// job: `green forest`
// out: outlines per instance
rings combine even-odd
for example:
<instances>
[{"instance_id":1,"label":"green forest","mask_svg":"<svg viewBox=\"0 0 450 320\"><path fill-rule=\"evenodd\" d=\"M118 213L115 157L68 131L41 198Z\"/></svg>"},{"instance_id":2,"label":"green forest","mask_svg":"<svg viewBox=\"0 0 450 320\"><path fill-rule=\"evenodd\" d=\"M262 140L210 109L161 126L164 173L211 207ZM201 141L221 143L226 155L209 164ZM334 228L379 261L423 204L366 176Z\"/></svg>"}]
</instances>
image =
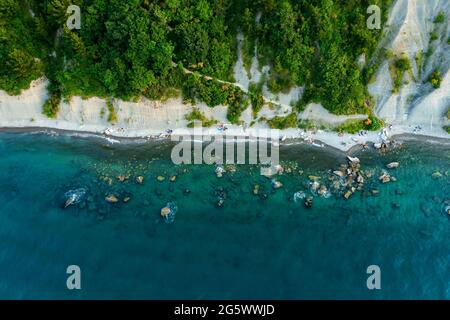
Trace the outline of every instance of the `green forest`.
<instances>
[{"instance_id":1,"label":"green forest","mask_svg":"<svg viewBox=\"0 0 450 320\"><path fill-rule=\"evenodd\" d=\"M203 75L233 83L233 66L238 57L236 35L241 31L245 36L246 56L253 54L257 42L260 65L271 65L271 71L268 80L269 88L274 92L286 91L294 85L305 86L305 94L297 107L300 109L309 102L319 102L335 114L371 113L367 85L378 65L376 48L382 34L382 30L370 30L366 27L367 7L372 4L379 5L385 18L392 0L157 0L0 0L0 88L11 94L19 94L20 90L28 87L31 81L45 75L50 81L49 89L51 96L45 107L46 114L55 115L60 100L76 95L84 97L94 96L119 98L129 100L142 96L154 99L164 99L181 93L184 99L192 102L203 101L212 107L219 104L229 104L228 118L233 123L238 123L240 114L252 103L262 102L257 97L246 94L237 88L211 79L207 80ZM81 8L81 29L70 30L66 27L67 7L73 3ZM367 62L362 70L358 66L358 59L364 53ZM195 72L186 75L184 67Z\"/></svg>"}]
</instances>

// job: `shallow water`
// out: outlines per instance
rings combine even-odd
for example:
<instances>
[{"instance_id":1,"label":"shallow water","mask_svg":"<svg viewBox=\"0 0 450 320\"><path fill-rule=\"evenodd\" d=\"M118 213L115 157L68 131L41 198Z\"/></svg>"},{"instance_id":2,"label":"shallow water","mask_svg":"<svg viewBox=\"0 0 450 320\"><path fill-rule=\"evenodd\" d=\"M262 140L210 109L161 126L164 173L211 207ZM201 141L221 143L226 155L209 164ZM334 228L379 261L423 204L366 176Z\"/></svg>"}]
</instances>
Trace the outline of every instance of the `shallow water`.
<instances>
[{"instance_id":1,"label":"shallow water","mask_svg":"<svg viewBox=\"0 0 450 320\"><path fill-rule=\"evenodd\" d=\"M326 199L315 196L313 208L309 210L293 200L294 192L308 192L308 175L317 175L326 183L330 172L345 162L345 155L330 149L322 149L301 145L282 148L282 164L294 171L276 178L285 186L273 191L270 179L260 176L258 166L237 166L237 171L217 179L214 166L174 166L169 159L171 144L164 142L111 144L101 139L36 134L0 133L0 298L75 298L232 299L296 299L305 298L382 299L450 299L450 219L444 212L450 198L450 147L426 142L406 141L401 148L383 155L370 151L358 152L364 170L373 170L376 177L388 162L401 162L400 168L392 171L398 182L382 185L375 178L366 182L364 190L347 201L337 194ZM81 266L82 291L69 291L66 287L66 267L73 264ZM369 291L366 286L368 265L380 265L382 290ZM81 202L64 210L64 193L83 187L88 191ZM175 202L178 208L174 223L166 225L159 212L168 202ZM254 184L259 184L267 199L252 194ZM117 204L106 203L105 196L115 194L121 201ZM136 184L134 178L139 175L146 177L143 185ZM131 176L123 184L115 178L122 174ZM216 206L219 197L225 197L223 209ZM443 177L432 179L432 173L440 171ZM373 188L381 192L376 196L369 194ZM155 179L160 175L167 177L162 183ZM178 175L175 182L168 181L171 175ZM127 204L122 201L126 196L132 198Z\"/></svg>"}]
</instances>

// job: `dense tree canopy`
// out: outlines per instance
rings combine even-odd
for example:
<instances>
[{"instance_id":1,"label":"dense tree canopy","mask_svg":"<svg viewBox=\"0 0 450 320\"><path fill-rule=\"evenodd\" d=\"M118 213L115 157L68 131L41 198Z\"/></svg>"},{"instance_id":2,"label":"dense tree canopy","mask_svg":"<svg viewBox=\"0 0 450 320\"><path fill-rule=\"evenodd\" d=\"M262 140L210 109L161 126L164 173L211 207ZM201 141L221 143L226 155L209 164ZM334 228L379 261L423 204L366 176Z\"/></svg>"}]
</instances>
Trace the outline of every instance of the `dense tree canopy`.
<instances>
[{"instance_id":1,"label":"dense tree canopy","mask_svg":"<svg viewBox=\"0 0 450 320\"><path fill-rule=\"evenodd\" d=\"M74 95L131 98L141 95L156 99L163 98L175 89L180 90L186 99L204 101L213 106L224 102L232 106L228 117L237 123L241 111L248 105L248 98L236 89L184 73L182 67L225 81L233 81L232 70L237 57L236 34L241 31L245 34L247 53L252 55L257 43L260 65L268 64L272 68L267 82L272 91L283 91L295 85L306 86L302 104L312 101L322 102L326 108L335 113L364 112L364 101L368 96L365 77L373 62L372 56L381 35L381 30L369 30L366 26L366 9L371 4L380 4L385 15L392 0L139 0L0 0L0 88L15 94L29 85L30 81L44 75L51 81L50 90L52 94L67 98ZM81 7L81 30L69 30L66 26L67 8L71 3ZM363 71L357 66L358 58L364 54L368 63Z\"/></svg>"}]
</instances>

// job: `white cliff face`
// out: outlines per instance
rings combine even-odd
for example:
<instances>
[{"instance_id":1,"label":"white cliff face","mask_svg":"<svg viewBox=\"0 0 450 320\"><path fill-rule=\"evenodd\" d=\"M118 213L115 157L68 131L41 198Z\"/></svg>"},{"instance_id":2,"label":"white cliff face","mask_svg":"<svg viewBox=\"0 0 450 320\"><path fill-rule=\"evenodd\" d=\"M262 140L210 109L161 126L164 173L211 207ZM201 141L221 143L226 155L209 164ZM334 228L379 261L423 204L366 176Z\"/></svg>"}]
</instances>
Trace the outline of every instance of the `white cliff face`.
<instances>
[{"instance_id":1,"label":"white cliff face","mask_svg":"<svg viewBox=\"0 0 450 320\"><path fill-rule=\"evenodd\" d=\"M389 70L388 60L383 62L377 74L376 81L369 86L369 91L376 100L376 114L390 123L401 125L418 125L429 130L439 129L448 123L444 115L450 105L450 72L450 48L448 41L450 34L450 0L397 0L391 9L390 14L385 30L385 37L381 42L380 46L389 50L396 56L406 55L410 59L412 66L412 76L405 72L405 83L398 93L392 93L393 83ZM440 71L443 79L439 89L435 89L427 80L435 70ZM437 24L433 22L441 11L445 13L445 22ZM432 31L437 35L438 39L434 41L430 41ZM423 56L421 65L418 64L420 55ZM428 57L427 52L433 52Z\"/></svg>"}]
</instances>

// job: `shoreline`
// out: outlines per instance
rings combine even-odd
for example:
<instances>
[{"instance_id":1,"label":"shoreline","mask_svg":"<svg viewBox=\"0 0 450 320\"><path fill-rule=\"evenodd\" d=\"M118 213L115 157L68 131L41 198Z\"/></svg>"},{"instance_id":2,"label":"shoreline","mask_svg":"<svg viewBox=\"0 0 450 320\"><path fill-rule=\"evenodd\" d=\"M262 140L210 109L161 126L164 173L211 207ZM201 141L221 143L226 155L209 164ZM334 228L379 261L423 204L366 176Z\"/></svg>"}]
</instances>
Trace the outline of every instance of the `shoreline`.
<instances>
[{"instance_id":1,"label":"shoreline","mask_svg":"<svg viewBox=\"0 0 450 320\"><path fill-rule=\"evenodd\" d=\"M346 133L340 134L334 131L316 130L307 130L296 128L280 130L270 129L267 123L256 122L249 107L241 115L243 125L232 125L227 121L227 106L208 107L204 102L196 105L186 104L179 98L174 98L167 101L154 101L143 98L136 102L115 101L114 107L118 121L114 124L109 123L105 116L106 100L94 97L87 99L76 97L61 103L60 110L56 119L48 119L42 112L42 106L48 98L47 80L42 78L33 82L30 87L18 96L10 96L0 89L0 131L48 131L71 132L75 134L90 134L109 139L129 140L170 138L170 134L174 136L201 136L208 137L223 135L244 139L251 138L272 138L272 140L303 142L317 147L328 146L346 153L361 145L387 143L394 137L405 134L420 136L441 138L450 141L450 136L441 128L445 120L433 118L429 121L395 121L387 123L385 128L377 132L368 132L353 134ZM306 114L299 115L299 119L321 119L321 123L333 123L345 121L346 118L338 119L319 105L309 105ZM186 120L186 115L190 113L194 107L201 111L207 118L217 120L217 124L209 128L195 129L188 128L189 121ZM282 115L283 110L266 110L264 116L269 118Z\"/></svg>"},{"instance_id":2,"label":"shoreline","mask_svg":"<svg viewBox=\"0 0 450 320\"><path fill-rule=\"evenodd\" d=\"M43 134L52 134L73 136L75 137L85 135L85 137L94 137L104 139L112 144L119 143L144 143L158 141L171 141L171 134L159 135L136 136L107 134L96 131L72 130L54 127L47 127L31 126L29 127L0 127L0 133L34 134L32 133ZM313 138L313 142L301 137L292 137L287 139L283 142L280 142L280 146L289 146L294 144L314 147L331 149L346 154L352 154L361 149L365 145L371 145L372 149L374 144L378 142L367 140L362 143L355 142L347 149L330 144L323 140ZM441 143L450 144L450 139L445 137L423 134L403 132L389 136L391 141L406 140L412 140L419 141L430 140L436 143ZM172 135L180 137L188 133L193 133L193 129L176 129L181 131ZM258 136L248 135L236 135L236 141L240 143L239 139L258 138ZM324 131L320 134L339 136L334 132ZM211 137L215 135L204 133L204 136ZM205 143L210 141L202 140ZM198 141L197 139L191 141Z\"/></svg>"}]
</instances>

